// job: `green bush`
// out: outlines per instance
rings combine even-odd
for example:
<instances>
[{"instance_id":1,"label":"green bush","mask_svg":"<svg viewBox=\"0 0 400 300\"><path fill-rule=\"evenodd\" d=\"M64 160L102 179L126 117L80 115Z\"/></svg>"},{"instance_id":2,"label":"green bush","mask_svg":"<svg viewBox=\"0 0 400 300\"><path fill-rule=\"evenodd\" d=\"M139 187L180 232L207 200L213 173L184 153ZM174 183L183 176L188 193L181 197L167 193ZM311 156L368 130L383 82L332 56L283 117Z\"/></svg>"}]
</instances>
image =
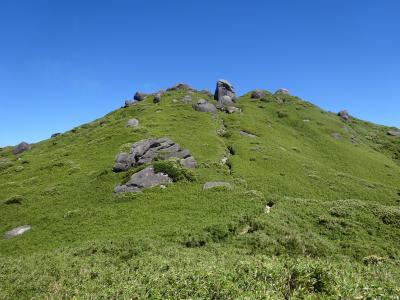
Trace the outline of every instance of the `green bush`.
<instances>
[{"instance_id":1,"label":"green bush","mask_svg":"<svg viewBox=\"0 0 400 300\"><path fill-rule=\"evenodd\" d=\"M190 170L184 167L177 160L169 159L171 160L158 161L154 162L153 166L156 173L160 173L159 172L167 174L174 182L182 180L187 180L192 182L195 181L195 176L192 170Z\"/></svg>"}]
</instances>

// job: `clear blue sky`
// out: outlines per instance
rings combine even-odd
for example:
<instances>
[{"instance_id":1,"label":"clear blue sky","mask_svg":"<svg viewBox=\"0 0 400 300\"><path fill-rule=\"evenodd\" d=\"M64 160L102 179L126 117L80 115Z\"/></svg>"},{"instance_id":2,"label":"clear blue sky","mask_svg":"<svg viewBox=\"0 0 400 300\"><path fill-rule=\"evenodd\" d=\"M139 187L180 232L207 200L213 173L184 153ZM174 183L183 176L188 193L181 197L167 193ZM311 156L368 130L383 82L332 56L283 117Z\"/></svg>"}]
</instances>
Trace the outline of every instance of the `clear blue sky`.
<instances>
[{"instance_id":1,"label":"clear blue sky","mask_svg":"<svg viewBox=\"0 0 400 300\"><path fill-rule=\"evenodd\" d=\"M183 81L199 89L207 88L213 91L216 79L225 78L232 82L240 94L255 88L261 88L273 91L281 87L288 88L293 94L310 101L327 110L336 111L345 108L357 117L382 124L400 126L400 6L399 0L246 0L197 0L110 1L66 0L52 1L32 0L0 0L0 146L12 145L21 141L34 142L48 138L53 132L62 132L99 117L119 107L138 90L149 92L168 87Z\"/></svg>"}]
</instances>

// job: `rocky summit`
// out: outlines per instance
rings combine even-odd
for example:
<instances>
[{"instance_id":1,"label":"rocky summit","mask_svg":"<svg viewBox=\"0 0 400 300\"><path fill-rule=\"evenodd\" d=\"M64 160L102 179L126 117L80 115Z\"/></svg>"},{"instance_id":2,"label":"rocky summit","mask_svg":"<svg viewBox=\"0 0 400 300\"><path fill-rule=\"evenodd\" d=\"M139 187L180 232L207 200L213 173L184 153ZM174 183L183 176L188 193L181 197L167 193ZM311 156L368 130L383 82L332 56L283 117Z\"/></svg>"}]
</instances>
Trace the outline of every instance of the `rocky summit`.
<instances>
[{"instance_id":1,"label":"rocky summit","mask_svg":"<svg viewBox=\"0 0 400 300\"><path fill-rule=\"evenodd\" d=\"M119 91L134 97L122 97L115 110L97 119L33 144L24 143L0 149L0 299L398 299L400 276L400 132L398 128L379 125L357 119L357 111L332 113L299 98L294 90L267 91L264 86L249 87L250 91L239 96L228 80L218 80L211 87L215 93L183 83L151 92Z\"/></svg>"}]
</instances>

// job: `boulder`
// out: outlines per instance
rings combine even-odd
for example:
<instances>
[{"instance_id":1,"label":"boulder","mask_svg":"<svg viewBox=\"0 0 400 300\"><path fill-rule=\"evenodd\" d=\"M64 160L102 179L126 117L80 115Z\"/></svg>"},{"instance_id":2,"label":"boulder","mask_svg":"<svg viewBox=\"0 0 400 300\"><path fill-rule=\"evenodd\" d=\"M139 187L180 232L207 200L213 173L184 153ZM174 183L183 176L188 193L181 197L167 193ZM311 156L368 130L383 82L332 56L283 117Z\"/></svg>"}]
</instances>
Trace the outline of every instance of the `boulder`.
<instances>
[{"instance_id":1,"label":"boulder","mask_svg":"<svg viewBox=\"0 0 400 300\"><path fill-rule=\"evenodd\" d=\"M3 236L4 239L9 239L19 235L21 235L30 230L31 228L31 226L29 225L23 225L6 232Z\"/></svg>"},{"instance_id":2,"label":"boulder","mask_svg":"<svg viewBox=\"0 0 400 300\"><path fill-rule=\"evenodd\" d=\"M218 101L219 100L224 96L229 96L234 102L236 99L236 95L234 89L234 88L227 80L221 79L217 81L216 88L214 95L214 99Z\"/></svg>"},{"instance_id":3,"label":"boulder","mask_svg":"<svg viewBox=\"0 0 400 300\"><path fill-rule=\"evenodd\" d=\"M228 189L232 189L232 185L230 183L224 182L206 182L203 186L203 190L209 189L217 187L223 187Z\"/></svg>"},{"instance_id":4,"label":"boulder","mask_svg":"<svg viewBox=\"0 0 400 300\"><path fill-rule=\"evenodd\" d=\"M140 92L136 92L134 96L134 100L138 101L142 101L146 98L146 94Z\"/></svg>"},{"instance_id":5,"label":"boulder","mask_svg":"<svg viewBox=\"0 0 400 300\"><path fill-rule=\"evenodd\" d=\"M265 97L265 93L261 90L258 89L256 90L251 93L251 98L254 99L260 99Z\"/></svg>"},{"instance_id":6,"label":"boulder","mask_svg":"<svg viewBox=\"0 0 400 300\"><path fill-rule=\"evenodd\" d=\"M230 107L226 107L225 110L228 114L236 113L237 112L241 112L241 109L238 108L233 106L228 106Z\"/></svg>"},{"instance_id":7,"label":"boulder","mask_svg":"<svg viewBox=\"0 0 400 300\"><path fill-rule=\"evenodd\" d=\"M204 99L200 99L196 102L198 103L193 104L193 109L199 112L202 112L215 113L217 109L216 108L213 104L209 103L205 100Z\"/></svg>"},{"instance_id":8,"label":"boulder","mask_svg":"<svg viewBox=\"0 0 400 300\"><path fill-rule=\"evenodd\" d=\"M284 88L280 88L282 89L278 89L275 93L275 94L288 95L289 95L289 90Z\"/></svg>"},{"instance_id":9,"label":"boulder","mask_svg":"<svg viewBox=\"0 0 400 300\"><path fill-rule=\"evenodd\" d=\"M117 186L114 190L115 193L128 192L137 192L143 189L150 188L158 185L171 183L172 179L166 174L162 173L155 173L153 166L150 166L132 175L129 181L125 185Z\"/></svg>"},{"instance_id":10,"label":"boulder","mask_svg":"<svg viewBox=\"0 0 400 300\"><path fill-rule=\"evenodd\" d=\"M161 100L161 93L157 93L154 97L153 99L153 103L156 104L160 102Z\"/></svg>"},{"instance_id":11,"label":"boulder","mask_svg":"<svg viewBox=\"0 0 400 300\"><path fill-rule=\"evenodd\" d=\"M341 119L346 121L350 119L350 118L349 114L347 110L343 110L339 112L338 111L338 115Z\"/></svg>"},{"instance_id":12,"label":"boulder","mask_svg":"<svg viewBox=\"0 0 400 300\"><path fill-rule=\"evenodd\" d=\"M400 131L396 130L398 131L393 130L389 130L387 133L388 135L396 137L400 137Z\"/></svg>"},{"instance_id":13,"label":"boulder","mask_svg":"<svg viewBox=\"0 0 400 300\"><path fill-rule=\"evenodd\" d=\"M25 142L21 142L21 143L14 147L12 151L13 154L16 155L29 150L31 149L31 146L27 143Z\"/></svg>"},{"instance_id":14,"label":"boulder","mask_svg":"<svg viewBox=\"0 0 400 300\"><path fill-rule=\"evenodd\" d=\"M126 108L134 104L136 102L132 100L125 100L124 104L124 108Z\"/></svg>"},{"instance_id":15,"label":"boulder","mask_svg":"<svg viewBox=\"0 0 400 300\"><path fill-rule=\"evenodd\" d=\"M126 125L126 127L137 127L139 125L139 121L135 118L133 118L129 120L128 121Z\"/></svg>"}]
</instances>

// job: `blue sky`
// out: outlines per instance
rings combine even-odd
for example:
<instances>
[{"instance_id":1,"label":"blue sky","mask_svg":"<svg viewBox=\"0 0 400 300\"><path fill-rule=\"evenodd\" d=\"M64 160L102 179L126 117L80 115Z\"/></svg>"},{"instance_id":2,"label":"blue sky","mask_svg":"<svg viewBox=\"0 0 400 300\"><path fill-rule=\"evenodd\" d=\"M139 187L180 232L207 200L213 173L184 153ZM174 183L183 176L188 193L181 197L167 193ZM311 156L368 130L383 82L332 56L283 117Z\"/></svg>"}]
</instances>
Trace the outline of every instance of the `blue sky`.
<instances>
[{"instance_id":1,"label":"blue sky","mask_svg":"<svg viewBox=\"0 0 400 300\"><path fill-rule=\"evenodd\" d=\"M240 94L255 88L261 88L273 91L282 87L288 88L293 94L310 101L327 110L336 111L345 108L357 117L382 124L400 127L400 1L346 0L246 0L201 0L106 1L72 0L47 1L39 0L1 0L0 5L0 146L12 145L21 141L34 142L48 138L53 132L62 132L99 117L119 107L138 90L149 92L168 87L178 82L185 82L199 89L206 88L213 90L217 79L225 78L232 82Z\"/></svg>"}]
</instances>

